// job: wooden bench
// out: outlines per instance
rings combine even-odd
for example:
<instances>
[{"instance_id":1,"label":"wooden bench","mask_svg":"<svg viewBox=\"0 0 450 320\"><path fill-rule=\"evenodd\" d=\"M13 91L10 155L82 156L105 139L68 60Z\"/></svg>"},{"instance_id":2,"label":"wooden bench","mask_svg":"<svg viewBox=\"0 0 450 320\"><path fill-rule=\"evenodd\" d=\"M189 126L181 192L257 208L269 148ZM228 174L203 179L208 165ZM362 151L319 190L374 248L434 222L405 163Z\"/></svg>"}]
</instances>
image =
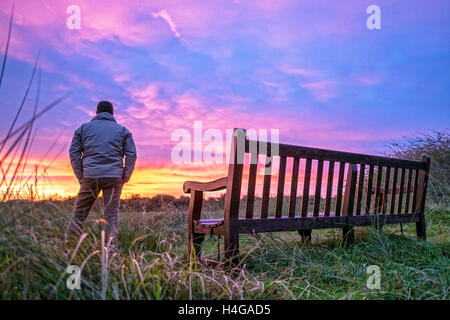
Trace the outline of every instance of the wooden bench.
<instances>
[{"instance_id":1,"label":"wooden bench","mask_svg":"<svg viewBox=\"0 0 450 320\"><path fill-rule=\"evenodd\" d=\"M248 139L244 129L235 129L233 136L231 156L227 177L207 183L188 181L183 184L183 191L191 194L188 215L189 253L201 257L201 246L206 234L224 236L225 261L235 262L239 254L239 234L287 231L298 231L304 240L311 239L311 229L342 228L344 242L351 245L354 240L354 227L378 224L416 223L417 236L426 239L424 211L430 158L425 156L420 161L416 161L282 144L264 143ZM226 189L223 219L205 219L201 217L203 193L221 190ZM256 179L258 171L258 160L260 156L268 157L264 168L269 171L263 175L262 192L259 213L255 213L255 201ZM277 178L277 185L273 215L269 215L270 185ZM241 191L244 176L247 185L245 207L240 217ZM292 171L290 175L290 191L285 189L287 161L291 157ZM279 168L277 176L272 177L270 169L275 156L279 156ZM314 184L312 210L309 210L310 194L310 186ZM283 216L283 201L287 190L290 196ZM303 190L299 207L297 205L299 181ZM249 159L248 172L244 175L244 158ZM278 155L272 154L271 150L278 150ZM324 180L324 167L328 170ZM300 163L304 163L300 174ZM327 185L322 190L322 183Z\"/></svg>"}]
</instances>

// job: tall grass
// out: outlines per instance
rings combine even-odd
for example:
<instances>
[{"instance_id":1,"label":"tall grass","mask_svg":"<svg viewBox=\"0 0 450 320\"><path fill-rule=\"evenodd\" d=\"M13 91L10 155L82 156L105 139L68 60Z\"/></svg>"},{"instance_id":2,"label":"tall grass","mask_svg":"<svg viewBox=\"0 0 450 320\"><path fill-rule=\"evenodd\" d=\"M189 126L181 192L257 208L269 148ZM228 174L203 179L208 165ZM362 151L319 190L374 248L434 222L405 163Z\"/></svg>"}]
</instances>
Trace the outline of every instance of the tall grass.
<instances>
[{"instance_id":1,"label":"tall grass","mask_svg":"<svg viewBox=\"0 0 450 320\"><path fill-rule=\"evenodd\" d=\"M416 160L421 159L422 155L427 155L431 157L431 162L427 200L429 204L435 204L448 205L450 202L450 129L445 130L439 130L428 133L423 133L413 136L405 138L401 141L388 145L387 155L395 157Z\"/></svg>"},{"instance_id":2,"label":"tall grass","mask_svg":"<svg viewBox=\"0 0 450 320\"><path fill-rule=\"evenodd\" d=\"M22 197L33 198L38 194L37 189L40 173L46 169L38 164L32 173L26 171L37 130L37 120L43 116L67 97L71 92L67 93L56 99L39 111L40 90L41 78L39 68L39 53L35 60L31 75L25 89L24 94L8 129L4 136L0 141L0 196L2 202L12 198L18 198ZM3 55L0 76L0 90L5 82L7 73L5 72L7 64L14 18L14 7L12 7L6 41L5 50ZM19 120L22 114L30 93L31 89L36 82L36 96L33 110L32 117L18 125ZM2 103L1 107L4 109L14 109ZM39 73L37 84L35 78L37 72ZM32 179L34 174L34 182Z\"/></svg>"},{"instance_id":3,"label":"tall grass","mask_svg":"<svg viewBox=\"0 0 450 320\"><path fill-rule=\"evenodd\" d=\"M302 244L297 233L291 232L241 236L241 264L232 270L212 269L197 264L187 256L186 233L187 226L186 211L170 203L152 211L131 209L137 200L130 199L121 207L120 230L118 238L119 253L108 257L102 246L102 202L97 202L86 224L85 234L80 238L72 238L65 230L72 212L73 200L61 201L9 201L0 205L0 299L17 299L448 299L449 279L449 208L439 207L427 211L428 242L416 240L414 225L404 225L402 235L399 226L386 226L384 232L369 228L357 228L357 244L348 250L341 245L341 234L339 230L313 231L313 245ZM382 274L381 290L369 290L365 284L367 280L366 267L379 264ZM69 275L65 271L70 264L82 268L80 290L69 290L66 284ZM204 245L206 257L217 258L217 238L211 236ZM139 199L140 202L159 200Z\"/></svg>"}]
</instances>

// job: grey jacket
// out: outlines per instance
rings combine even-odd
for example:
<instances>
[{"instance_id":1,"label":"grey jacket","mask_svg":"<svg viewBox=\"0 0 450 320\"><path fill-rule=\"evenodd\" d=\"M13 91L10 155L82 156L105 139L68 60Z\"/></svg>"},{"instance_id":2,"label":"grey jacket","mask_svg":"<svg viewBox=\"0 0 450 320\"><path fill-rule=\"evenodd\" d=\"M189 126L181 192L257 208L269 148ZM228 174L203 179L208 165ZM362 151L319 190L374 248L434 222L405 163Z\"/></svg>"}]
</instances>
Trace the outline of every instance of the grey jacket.
<instances>
[{"instance_id":1,"label":"grey jacket","mask_svg":"<svg viewBox=\"0 0 450 320\"><path fill-rule=\"evenodd\" d=\"M136 157L136 148L130 131L117 123L114 117L109 112L103 112L98 114L89 122L82 125L75 131L69 151L72 167L76 177L80 180L83 178L92 178L121 177L126 183L130 178L135 165ZM125 167L123 159L125 156Z\"/></svg>"}]
</instances>

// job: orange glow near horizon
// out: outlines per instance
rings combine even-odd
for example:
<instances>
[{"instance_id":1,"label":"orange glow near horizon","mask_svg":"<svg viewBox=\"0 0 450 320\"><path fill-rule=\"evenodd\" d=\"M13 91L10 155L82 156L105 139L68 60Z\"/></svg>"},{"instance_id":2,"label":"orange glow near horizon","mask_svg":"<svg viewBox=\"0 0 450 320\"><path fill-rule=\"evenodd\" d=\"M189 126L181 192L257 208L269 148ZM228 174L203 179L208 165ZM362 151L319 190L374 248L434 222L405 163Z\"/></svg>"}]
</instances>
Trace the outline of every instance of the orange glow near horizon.
<instances>
[{"instance_id":1,"label":"orange glow near horizon","mask_svg":"<svg viewBox=\"0 0 450 320\"><path fill-rule=\"evenodd\" d=\"M146 197L151 197L162 194L178 197L187 195L183 193L182 186L185 181L190 180L203 182L213 180L227 176L228 168L226 164L215 165L211 164L189 164L177 165L167 162L150 165L142 161L137 166L130 180L124 187L122 194L122 200L133 196ZM76 196L79 190L79 184L74 175L68 159L61 156L52 164L51 168L46 168L49 164L45 161L40 162L35 159L30 159L22 179L18 178L18 182L12 192L11 199L27 199L32 197L30 190L34 192L34 199L65 199ZM278 173L276 169L279 165L279 158L274 156L273 168L271 175L271 182L270 195L275 197L277 190ZM289 195L292 172L292 159L288 159L285 180L284 195ZM241 196L246 195L248 186L249 160L246 156L243 175ZM262 195L263 176L262 171L258 170L256 184L256 196ZM305 163L303 158L300 162L299 181L297 196L301 194ZM224 191L205 193L205 198L221 196ZM311 178L310 195L314 192L316 182L314 173ZM324 178L322 178L322 196L325 196ZM326 177L329 165L325 165L323 177ZM316 171L316 163L313 161L312 172ZM4 185L0 189L0 193L4 193L6 189ZM335 182L339 171L335 170ZM38 175L34 170L38 166ZM333 189L333 194L337 191Z\"/></svg>"},{"instance_id":2,"label":"orange glow near horizon","mask_svg":"<svg viewBox=\"0 0 450 320\"><path fill-rule=\"evenodd\" d=\"M153 165L140 164L138 163L129 182L124 187L122 194L122 198L127 198L137 195L143 197L152 197L159 194L165 194L177 197L184 195L182 188L184 182L188 180L201 181L205 181L217 179L227 175L227 165L210 165L194 164L176 165L167 162ZM11 199L25 199L31 196L31 189L35 194L35 198L42 199L64 199L76 196L79 190L79 184L74 175L68 159L60 157L48 168L50 160L32 159L28 161L27 166L22 175L15 179L15 183L12 193ZM0 189L0 193L3 195L7 188L4 183ZM3 167L7 167L10 164L6 162ZM37 174L35 174L36 165L38 167ZM9 175L7 181L10 181L11 177ZM211 196L217 195L219 193L213 193ZM16 163L14 162L12 168Z\"/></svg>"}]
</instances>

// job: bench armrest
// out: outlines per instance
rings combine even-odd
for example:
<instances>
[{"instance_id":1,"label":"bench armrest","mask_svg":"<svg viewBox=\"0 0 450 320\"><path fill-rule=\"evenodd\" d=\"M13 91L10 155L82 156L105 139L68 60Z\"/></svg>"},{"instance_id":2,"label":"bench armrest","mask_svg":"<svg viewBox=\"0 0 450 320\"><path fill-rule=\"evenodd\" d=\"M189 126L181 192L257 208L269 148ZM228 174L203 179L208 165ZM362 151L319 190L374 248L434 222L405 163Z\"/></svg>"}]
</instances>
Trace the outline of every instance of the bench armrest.
<instances>
[{"instance_id":1,"label":"bench armrest","mask_svg":"<svg viewBox=\"0 0 450 320\"><path fill-rule=\"evenodd\" d=\"M196 191L209 192L221 190L225 189L227 185L227 177L225 177L212 181L208 182L204 182L186 181L183 185L183 189L184 193L191 193L191 191Z\"/></svg>"}]
</instances>

